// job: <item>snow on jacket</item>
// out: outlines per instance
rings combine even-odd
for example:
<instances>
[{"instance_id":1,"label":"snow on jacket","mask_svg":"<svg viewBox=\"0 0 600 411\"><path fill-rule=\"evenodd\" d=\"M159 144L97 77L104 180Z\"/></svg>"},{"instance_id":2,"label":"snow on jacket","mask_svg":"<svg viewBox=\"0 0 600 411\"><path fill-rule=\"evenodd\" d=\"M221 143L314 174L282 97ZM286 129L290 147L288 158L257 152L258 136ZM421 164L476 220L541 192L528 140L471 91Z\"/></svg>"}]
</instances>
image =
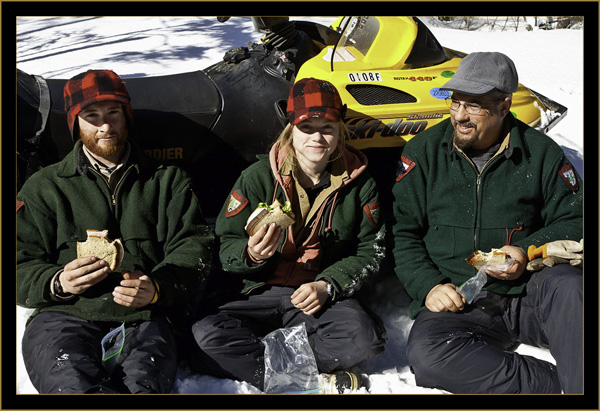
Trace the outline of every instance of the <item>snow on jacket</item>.
<instances>
[{"instance_id":1,"label":"snow on jacket","mask_svg":"<svg viewBox=\"0 0 600 411\"><path fill-rule=\"evenodd\" d=\"M464 261L475 250L487 251L507 245L519 246L526 251L529 244L538 246L551 241L565 239L579 241L583 235L583 192L582 181L560 147L546 135L509 116L510 136L507 145L488 162L479 175L470 159L452 144L452 126L449 119L411 139L404 148L396 181L393 187L393 221L392 238L395 244L393 254L397 274L412 299L410 310L413 317L424 308L425 297L436 284L449 282L458 286L477 272ZM501 294L516 295L521 293L529 276L526 272L521 278L513 281L500 281L488 276L488 282L484 289Z\"/></svg>"},{"instance_id":2,"label":"snow on jacket","mask_svg":"<svg viewBox=\"0 0 600 411\"><path fill-rule=\"evenodd\" d=\"M191 179L178 167L161 165L143 154L135 143L131 141L131 153L126 170L112 193L107 183L95 169L88 167L80 139L72 151L60 162L42 169L27 180L17 197L17 304L36 309L34 315L42 311L52 310L65 312L90 321L133 321L150 319L152 312L166 310L175 317L184 316L189 309L200 283L208 273L212 258L213 234L203 221L198 200L192 190ZM51 294L49 284L54 275L77 256L76 243L87 239L86 229L108 230L108 238L121 238L125 251L122 265L104 280L77 296L64 301ZM114 302L111 293L122 278L120 269L131 271L141 270L160 285L160 297L157 303L139 309L122 306Z\"/></svg>"},{"instance_id":3,"label":"snow on jacket","mask_svg":"<svg viewBox=\"0 0 600 411\"><path fill-rule=\"evenodd\" d=\"M379 270L379 265L385 253L384 244L384 230L379 217L379 199L376 184L366 170L367 158L358 150L346 148L343 158L347 176L341 187L326 198L315 215L314 226L309 220L307 224L318 229L319 264L312 281L325 280L332 284L334 291L333 300L349 296L359 289L366 279ZM244 228L248 218L261 201L270 204L276 197L282 204L291 199L294 184L290 177L280 175L278 171L281 164L278 147L273 147L269 155L258 156L258 161L244 170L236 182L229 198L217 218L215 231L220 240L220 259L224 270L242 276L241 293L247 293L273 279L275 273L285 263L282 254L285 246L285 260L290 261L290 247L295 254L293 260L301 261L307 251L306 244L297 244L288 228L275 255L262 264L255 264L248 259L246 248L249 237Z\"/></svg>"}]
</instances>

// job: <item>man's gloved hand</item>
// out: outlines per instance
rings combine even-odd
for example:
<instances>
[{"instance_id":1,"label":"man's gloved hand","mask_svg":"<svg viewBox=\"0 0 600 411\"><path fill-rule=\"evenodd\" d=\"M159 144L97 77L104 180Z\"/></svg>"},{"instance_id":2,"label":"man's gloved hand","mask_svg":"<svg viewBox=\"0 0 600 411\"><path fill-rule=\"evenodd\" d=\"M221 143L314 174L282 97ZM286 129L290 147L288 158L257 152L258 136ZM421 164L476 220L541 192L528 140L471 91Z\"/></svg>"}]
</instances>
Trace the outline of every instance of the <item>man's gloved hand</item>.
<instances>
[{"instance_id":1,"label":"man's gloved hand","mask_svg":"<svg viewBox=\"0 0 600 411\"><path fill-rule=\"evenodd\" d=\"M528 256L530 261L527 266L527 270L532 271L538 271L545 267L553 267L555 264L568 263L573 266L579 267L583 267L583 239L579 242L568 240L561 240L547 243L539 247L533 245L528 248Z\"/></svg>"}]
</instances>

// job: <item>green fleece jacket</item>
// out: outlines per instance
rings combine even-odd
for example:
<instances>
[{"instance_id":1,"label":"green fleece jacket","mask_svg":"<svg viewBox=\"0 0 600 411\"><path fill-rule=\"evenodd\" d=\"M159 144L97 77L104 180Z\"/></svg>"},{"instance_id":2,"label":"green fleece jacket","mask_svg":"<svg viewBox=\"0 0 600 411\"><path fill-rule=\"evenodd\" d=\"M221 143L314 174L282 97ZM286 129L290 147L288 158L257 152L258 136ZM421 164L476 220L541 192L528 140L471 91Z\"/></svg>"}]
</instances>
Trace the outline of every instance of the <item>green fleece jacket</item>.
<instances>
[{"instance_id":1,"label":"green fleece jacket","mask_svg":"<svg viewBox=\"0 0 600 411\"><path fill-rule=\"evenodd\" d=\"M541 245L551 241L566 239L578 241L583 238L583 191L582 180L567 159L562 149L546 135L509 116L510 136L508 145L488 162L479 174L470 159L452 144L452 126L449 119L411 139L404 148L393 190L393 255L397 275L413 300L409 308L412 317L425 308L424 304L427 294L437 284L449 282L458 286L477 273L465 260L475 250L489 251L508 244L526 249L530 245ZM488 276L488 282L484 289L500 294L517 295L522 292L529 275L525 274L515 281L500 281Z\"/></svg>"},{"instance_id":2,"label":"green fleece jacket","mask_svg":"<svg viewBox=\"0 0 600 411\"><path fill-rule=\"evenodd\" d=\"M187 315L200 283L208 273L212 258L213 234L203 221L198 200L192 190L191 179L178 167L160 165L143 154L135 143L131 141L131 152L124 174L112 193L106 182L97 171L89 167L82 150L82 143L78 140L73 150L60 162L42 169L27 180L17 197L17 303L24 307L36 309L34 315L42 311L52 310L65 312L91 321L126 321L147 320L155 313L166 312L176 324L178 318ZM121 238L125 251L122 265L106 278L80 295L64 300L50 294L50 283L55 274L76 257L76 243L87 240L86 229L107 230L110 239ZM121 270L141 270L159 284L161 298L155 303L139 309L121 306L114 302L111 293L122 278Z\"/></svg>"},{"instance_id":3,"label":"green fleece jacket","mask_svg":"<svg viewBox=\"0 0 600 411\"><path fill-rule=\"evenodd\" d=\"M360 167L348 169L349 177L337 191L332 193L324 203L320 214L319 245L321 251L319 269L315 280L327 280L333 287L333 300L353 295L370 276L378 271L380 263L385 254L384 241L384 230L379 217L379 199L376 184L366 171L366 157L361 153L350 148L345 157L346 165L359 163ZM254 264L247 257L246 248L249 237L244 228L248 218L260 202L271 203L274 195L282 204L290 200L284 186L289 190L294 184L277 173L276 160L263 154L258 161L242 172L217 219L215 231L220 240L220 259L224 270L242 278L239 292L247 293L266 284L272 277L281 259L281 251L288 238L284 235L277 254L261 264ZM275 155L272 149L271 157Z\"/></svg>"}]
</instances>

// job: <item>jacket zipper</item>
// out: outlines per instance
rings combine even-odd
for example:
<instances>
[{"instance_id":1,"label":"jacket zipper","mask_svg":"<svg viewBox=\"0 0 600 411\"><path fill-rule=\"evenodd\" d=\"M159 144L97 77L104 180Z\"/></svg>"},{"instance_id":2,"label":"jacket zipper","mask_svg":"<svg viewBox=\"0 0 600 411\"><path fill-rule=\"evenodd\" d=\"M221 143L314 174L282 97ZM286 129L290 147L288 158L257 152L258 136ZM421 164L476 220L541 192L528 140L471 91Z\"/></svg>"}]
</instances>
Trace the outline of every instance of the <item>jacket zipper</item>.
<instances>
[{"instance_id":1,"label":"jacket zipper","mask_svg":"<svg viewBox=\"0 0 600 411\"><path fill-rule=\"evenodd\" d=\"M473 169L476 174L476 202L477 218L479 218L480 189L481 176L486 167L498 156L496 154L486 162L482 168L480 172L477 168L474 163L462 150L458 150L461 155L466 159ZM477 222L473 233L474 239L474 249L478 249L478 238L477 234L479 225Z\"/></svg>"},{"instance_id":2,"label":"jacket zipper","mask_svg":"<svg viewBox=\"0 0 600 411\"><path fill-rule=\"evenodd\" d=\"M108 188L110 193L112 205L113 207L116 206L116 192L119 186L124 179L132 168L134 167L134 165L130 165L123 173L123 174L115 185L114 191L113 189L111 192L110 185L106 179L101 173L96 170L92 168L87 168L92 171L96 174L104 181Z\"/></svg>"}]
</instances>

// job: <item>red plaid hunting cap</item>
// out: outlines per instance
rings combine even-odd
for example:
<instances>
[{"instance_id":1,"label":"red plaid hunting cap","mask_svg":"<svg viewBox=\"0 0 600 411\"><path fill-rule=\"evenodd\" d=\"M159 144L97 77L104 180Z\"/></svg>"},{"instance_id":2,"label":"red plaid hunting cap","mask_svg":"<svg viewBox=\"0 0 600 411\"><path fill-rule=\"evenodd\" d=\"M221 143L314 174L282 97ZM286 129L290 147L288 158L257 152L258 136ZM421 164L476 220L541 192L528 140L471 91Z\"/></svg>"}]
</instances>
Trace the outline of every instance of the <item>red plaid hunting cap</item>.
<instances>
[{"instance_id":1,"label":"red plaid hunting cap","mask_svg":"<svg viewBox=\"0 0 600 411\"><path fill-rule=\"evenodd\" d=\"M124 82L117 74L110 70L91 70L81 73L68 80L64 87L64 94L65 108L69 129L72 135L76 118L79 113L88 106L95 103L105 101L115 101L123 104L124 110L130 126L133 122L129 94Z\"/></svg>"},{"instance_id":2,"label":"red plaid hunting cap","mask_svg":"<svg viewBox=\"0 0 600 411\"><path fill-rule=\"evenodd\" d=\"M339 93L333 84L327 81L310 78L306 78L298 81L293 85L290 91L287 103L287 112L290 124L295 125L309 118L317 117L326 119L337 122L340 121L343 106Z\"/></svg>"}]
</instances>

